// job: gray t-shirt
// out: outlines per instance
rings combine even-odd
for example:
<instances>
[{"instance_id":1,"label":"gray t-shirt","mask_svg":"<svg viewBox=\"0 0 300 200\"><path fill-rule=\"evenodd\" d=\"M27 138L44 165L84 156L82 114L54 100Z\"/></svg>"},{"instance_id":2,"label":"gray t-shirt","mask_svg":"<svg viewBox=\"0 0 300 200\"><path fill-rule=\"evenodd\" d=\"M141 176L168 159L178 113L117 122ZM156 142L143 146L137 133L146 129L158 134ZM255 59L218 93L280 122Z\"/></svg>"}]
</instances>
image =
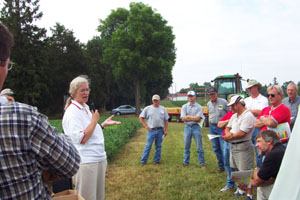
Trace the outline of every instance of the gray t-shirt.
<instances>
[{"instance_id":1,"label":"gray t-shirt","mask_svg":"<svg viewBox=\"0 0 300 200\"><path fill-rule=\"evenodd\" d=\"M216 103L213 104L210 100L207 104L209 116L209 122L215 124L217 124L220 119L228 112L230 111L229 107L227 105L228 102L225 99L219 98L218 97Z\"/></svg>"},{"instance_id":2,"label":"gray t-shirt","mask_svg":"<svg viewBox=\"0 0 300 200\"><path fill-rule=\"evenodd\" d=\"M147 124L150 128L163 127L164 127L164 122L169 119L169 116L164 106L155 107L152 105L150 105L143 109L143 110L141 114L140 115L141 118L147 119Z\"/></svg>"},{"instance_id":3,"label":"gray t-shirt","mask_svg":"<svg viewBox=\"0 0 300 200\"><path fill-rule=\"evenodd\" d=\"M229 142L236 142L247 141L251 140L252 135L254 128L254 123L256 119L252 113L248 110L246 110L238 117L236 112L233 116L232 114L232 116L227 126L227 127L231 128L231 133L235 134L240 130L246 133L246 135L242 138L232 140Z\"/></svg>"},{"instance_id":4,"label":"gray t-shirt","mask_svg":"<svg viewBox=\"0 0 300 200\"><path fill-rule=\"evenodd\" d=\"M284 104L290 109L291 113L291 125L293 126L297 117L299 105L300 103L300 96L296 96L296 97L294 101L295 102L290 102L289 97L284 98L283 100L283 104Z\"/></svg>"},{"instance_id":5,"label":"gray t-shirt","mask_svg":"<svg viewBox=\"0 0 300 200\"><path fill-rule=\"evenodd\" d=\"M200 117L200 118L204 119L203 110L202 111L202 106L197 103L191 104L189 102L185 104L182 107L181 112L181 116L179 117L183 118L181 117L186 117L187 115ZM197 122L192 121L188 122L185 122L186 124L191 125L199 123Z\"/></svg>"}]
</instances>

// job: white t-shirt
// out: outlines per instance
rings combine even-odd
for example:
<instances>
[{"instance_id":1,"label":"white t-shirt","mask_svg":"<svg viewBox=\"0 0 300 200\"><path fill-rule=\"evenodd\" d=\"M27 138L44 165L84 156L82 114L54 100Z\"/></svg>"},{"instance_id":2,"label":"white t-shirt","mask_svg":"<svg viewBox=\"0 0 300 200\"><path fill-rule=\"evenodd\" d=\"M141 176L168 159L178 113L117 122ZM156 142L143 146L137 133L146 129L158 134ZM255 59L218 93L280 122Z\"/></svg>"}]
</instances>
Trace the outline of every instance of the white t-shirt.
<instances>
[{"instance_id":1,"label":"white t-shirt","mask_svg":"<svg viewBox=\"0 0 300 200\"><path fill-rule=\"evenodd\" d=\"M246 107L248 110L261 110L266 107L269 106L268 101L268 99L264 96L260 94L259 94L256 98L248 97L245 99Z\"/></svg>"},{"instance_id":2,"label":"white t-shirt","mask_svg":"<svg viewBox=\"0 0 300 200\"><path fill-rule=\"evenodd\" d=\"M84 131L90 123L92 118L92 115L89 109L88 105L84 104L83 106L77 102L72 100L72 102L65 112L63 117L62 124L64 132L67 135L71 138L74 145L78 151L80 155L82 163L89 163L98 162L102 161L106 159L106 154L104 146L104 138L102 130L99 124L97 124L92 135L85 144L81 144L84 137Z\"/></svg>"}]
</instances>

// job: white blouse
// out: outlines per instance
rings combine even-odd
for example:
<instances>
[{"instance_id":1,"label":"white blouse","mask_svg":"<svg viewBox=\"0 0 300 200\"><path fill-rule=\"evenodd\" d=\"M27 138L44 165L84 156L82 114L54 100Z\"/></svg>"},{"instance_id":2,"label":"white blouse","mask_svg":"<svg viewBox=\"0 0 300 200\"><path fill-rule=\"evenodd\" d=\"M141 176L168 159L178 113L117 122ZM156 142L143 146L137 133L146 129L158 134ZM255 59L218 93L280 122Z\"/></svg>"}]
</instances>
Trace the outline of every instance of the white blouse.
<instances>
[{"instance_id":1,"label":"white blouse","mask_svg":"<svg viewBox=\"0 0 300 200\"><path fill-rule=\"evenodd\" d=\"M65 112L63 117L62 124L64 132L67 135L71 138L74 145L77 149L80 155L82 163L90 163L102 161L106 159L106 154L104 146L104 138L102 130L99 124L97 124L92 135L85 144L81 144L84 137L84 131L90 123L92 118L92 115L89 109L88 105L84 104L84 106L73 100L72 102Z\"/></svg>"}]
</instances>

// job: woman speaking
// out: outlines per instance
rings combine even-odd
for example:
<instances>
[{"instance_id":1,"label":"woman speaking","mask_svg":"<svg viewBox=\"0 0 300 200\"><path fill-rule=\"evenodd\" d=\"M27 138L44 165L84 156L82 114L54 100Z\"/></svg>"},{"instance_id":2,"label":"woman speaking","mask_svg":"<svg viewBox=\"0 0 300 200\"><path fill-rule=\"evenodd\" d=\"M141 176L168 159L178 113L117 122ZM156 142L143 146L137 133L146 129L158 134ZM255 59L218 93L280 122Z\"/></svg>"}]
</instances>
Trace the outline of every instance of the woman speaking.
<instances>
[{"instance_id":1,"label":"woman speaking","mask_svg":"<svg viewBox=\"0 0 300 200\"><path fill-rule=\"evenodd\" d=\"M62 122L64 132L71 137L73 143L79 152L81 159L80 167L77 173L74 177L76 192L87 200L104 200L105 179L105 175L107 164L106 154L104 146L104 139L102 130L105 126L119 124L122 122L112 121L113 115L105 120L101 125L98 123L100 116L98 110L90 111L89 107L86 103L88 100L90 92L88 78L85 76L79 76L71 81L69 91L70 96L66 102L65 111Z\"/></svg>"}]
</instances>

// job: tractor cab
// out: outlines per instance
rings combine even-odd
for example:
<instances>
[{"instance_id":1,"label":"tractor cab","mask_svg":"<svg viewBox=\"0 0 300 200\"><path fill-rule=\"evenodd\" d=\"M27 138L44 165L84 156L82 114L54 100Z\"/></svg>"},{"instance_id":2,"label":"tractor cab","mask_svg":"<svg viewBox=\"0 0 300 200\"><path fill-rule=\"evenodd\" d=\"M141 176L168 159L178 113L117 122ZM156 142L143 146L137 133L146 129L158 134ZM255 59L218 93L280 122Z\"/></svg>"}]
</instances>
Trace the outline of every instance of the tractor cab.
<instances>
[{"instance_id":1,"label":"tractor cab","mask_svg":"<svg viewBox=\"0 0 300 200\"><path fill-rule=\"evenodd\" d=\"M242 78L237 72L237 74L231 75L222 75L217 77L213 80L210 82L214 82L214 87L217 88L218 92L218 96L221 98L227 99L227 97L231 94L236 94L246 97L246 95L244 91L242 90L242 86L241 82Z\"/></svg>"}]
</instances>

